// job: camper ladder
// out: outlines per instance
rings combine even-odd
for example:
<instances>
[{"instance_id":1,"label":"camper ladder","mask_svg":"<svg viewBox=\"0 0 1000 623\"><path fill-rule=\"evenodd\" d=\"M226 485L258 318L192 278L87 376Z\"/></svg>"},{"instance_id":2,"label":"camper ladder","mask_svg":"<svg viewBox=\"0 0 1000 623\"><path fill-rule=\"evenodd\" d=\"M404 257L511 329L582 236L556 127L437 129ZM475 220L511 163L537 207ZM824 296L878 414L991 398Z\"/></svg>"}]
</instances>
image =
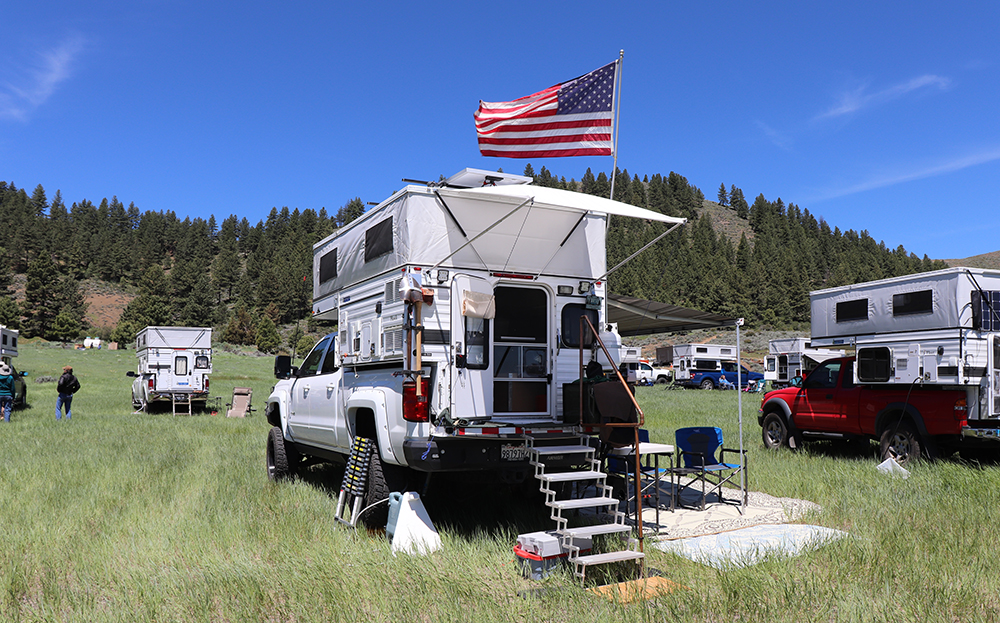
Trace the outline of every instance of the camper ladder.
<instances>
[{"instance_id":1,"label":"camper ladder","mask_svg":"<svg viewBox=\"0 0 1000 623\"><path fill-rule=\"evenodd\" d=\"M338 498L335 514L335 520L354 528L357 523L366 490L367 474L371 456L375 446L372 439L359 437L355 437L351 449L351 453L345 471L341 489Z\"/></svg>"},{"instance_id":2,"label":"camper ladder","mask_svg":"<svg viewBox=\"0 0 1000 623\"><path fill-rule=\"evenodd\" d=\"M526 436L530 462L535 468L535 477L540 481L539 488L546 497L545 503L551 510L550 517L555 521L562 547L567 551L567 560L574 566L574 574L584 582L587 568L596 565L625 561L634 561L642 567L644 553L635 549L639 542L627 535L633 528L625 523L626 515L619 510L619 500L613 497L613 489L607 482L607 474L601 471L601 463L588 435L577 433L577 442L564 445L545 445L545 437ZM626 549L598 554L581 555L579 540L610 534L622 535ZM603 509L602 517L608 519L607 523L577 527L569 527L569 518L563 515L564 510ZM584 464L583 468L552 471L546 460L553 462L558 455L562 464L575 455L580 459L569 463ZM559 489L566 489L565 485L592 483L593 487L572 487L574 494L585 495L591 490L597 494L590 497L573 497L558 499Z\"/></svg>"},{"instance_id":3,"label":"camper ladder","mask_svg":"<svg viewBox=\"0 0 1000 623\"><path fill-rule=\"evenodd\" d=\"M192 415L192 403L190 395L181 393L175 393L171 395L172 411L174 416L181 414ZM179 410L178 408L179 404L183 409Z\"/></svg>"}]
</instances>

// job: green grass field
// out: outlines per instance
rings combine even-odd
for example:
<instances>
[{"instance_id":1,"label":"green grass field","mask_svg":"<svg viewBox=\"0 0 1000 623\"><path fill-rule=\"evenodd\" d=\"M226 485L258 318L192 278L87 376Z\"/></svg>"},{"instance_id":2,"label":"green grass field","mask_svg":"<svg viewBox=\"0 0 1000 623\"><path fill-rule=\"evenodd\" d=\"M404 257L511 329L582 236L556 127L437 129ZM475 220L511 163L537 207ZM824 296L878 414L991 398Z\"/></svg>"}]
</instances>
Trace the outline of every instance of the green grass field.
<instances>
[{"instance_id":1,"label":"green grass field","mask_svg":"<svg viewBox=\"0 0 1000 623\"><path fill-rule=\"evenodd\" d=\"M796 558L768 560L751 568L717 571L647 547L649 566L689 588L655 600L627 605L611 603L581 590L568 573L538 583L522 579L510 552L517 534L552 527L537 499L524 500L500 490L452 482L433 483L426 504L443 538L444 550L427 557L393 556L383 535L347 531L332 519L339 476L336 469L313 468L304 478L279 486L266 481L263 446L268 427L260 412L245 420L208 415L132 414L127 371L135 368L133 351L75 351L23 342L17 368L28 371L28 407L0 426L0 522L0 619L7 621L829 621L991 621L1000 619L1000 593L991 581L1000 568L1000 470L951 460L917 464L906 481L878 475L873 454L851 454L832 444L814 444L799 452L765 453L755 418L760 397L744 394L745 434L753 490L814 501L824 509L807 521L847 531L852 536ZM668 391L659 386L638 390L653 440L671 441L674 428L690 425L719 425L730 446L738 441L735 392ZM252 386L255 405L261 407L272 384L270 358L215 353L211 394L229 399L233 386ZM33 383L39 375L57 376L66 363L73 366L82 383L70 422L54 420L55 383ZM523 598L518 594L539 587L547 590Z\"/></svg>"}]
</instances>

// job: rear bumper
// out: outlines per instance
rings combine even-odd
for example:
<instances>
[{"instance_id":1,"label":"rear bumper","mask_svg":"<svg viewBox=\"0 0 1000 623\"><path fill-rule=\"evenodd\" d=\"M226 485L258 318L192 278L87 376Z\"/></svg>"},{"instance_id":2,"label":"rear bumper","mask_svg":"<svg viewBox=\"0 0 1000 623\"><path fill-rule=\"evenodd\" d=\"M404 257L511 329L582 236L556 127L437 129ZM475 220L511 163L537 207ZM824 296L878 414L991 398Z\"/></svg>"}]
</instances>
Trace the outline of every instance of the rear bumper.
<instances>
[{"instance_id":1,"label":"rear bumper","mask_svg":"<svg viewBox=\"0 0 1000 623\"><path fill-rule=\"evenodd\" d=\"M529 461L526 439L521 435L501 436L436 436L428 440L406 440L403 444L404 459L407 465L414 470L425 472L467 472L471 471L530 472L533 468ZM580 454L546 456L546 466L562 466L576 464L581 461ZM561 437L557 434L547 438L547 442L552 443ZM563 437L577 441L575 436L568 434Z\"/></svg>"}]
</instances>

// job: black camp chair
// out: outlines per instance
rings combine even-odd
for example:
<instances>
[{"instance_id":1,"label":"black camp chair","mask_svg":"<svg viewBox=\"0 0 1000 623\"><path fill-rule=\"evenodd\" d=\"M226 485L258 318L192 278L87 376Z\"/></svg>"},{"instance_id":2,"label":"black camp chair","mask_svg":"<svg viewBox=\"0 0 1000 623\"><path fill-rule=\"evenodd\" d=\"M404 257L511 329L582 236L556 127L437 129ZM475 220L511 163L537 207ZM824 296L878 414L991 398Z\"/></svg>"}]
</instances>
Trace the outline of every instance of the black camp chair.
<instances>
[{"instance_id":1,"label":"black camp chair","mask_svg":"<svg viewBox=\"0 0 1000 623\"><path fill-rule=\"evenodd\" d=\"M700 509L705 510L708 494L715 493L720 503L728 503L723 496L723 485L731 481L742 473L743 477L742 496L742 504L746 505L748 496L746 487L747 475L746 450L742 451L743 459L742 464L725 461L726 453L735 454L738 458L741 451L723 447L723 434L721 429L716 427L690 427L678 429L675 434L677 464L671 471L678 479L672 500L672 510L676 508L676 504L683 489L687 489L698 482L702 484ZM691 479L688 483L681 486L680 477L687 477Z\"/></svg>"}]
</instances>

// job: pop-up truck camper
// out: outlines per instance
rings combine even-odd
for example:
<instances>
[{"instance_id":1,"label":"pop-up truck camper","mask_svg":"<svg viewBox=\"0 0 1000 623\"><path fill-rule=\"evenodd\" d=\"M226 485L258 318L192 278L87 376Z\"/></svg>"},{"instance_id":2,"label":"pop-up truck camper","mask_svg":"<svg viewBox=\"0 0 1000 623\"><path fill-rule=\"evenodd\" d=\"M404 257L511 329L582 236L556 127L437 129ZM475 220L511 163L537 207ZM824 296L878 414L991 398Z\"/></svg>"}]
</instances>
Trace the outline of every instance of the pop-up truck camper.
<instances>
[{"instance_id":1,"label":"pop-up truck camper","mask_svg":"<svg viewBox=\"0 0 1000 623\"><path fill-rule=\"evenodd\" d=\"M657 223L664 235L684 220L591 195L530 185L531 177L468 169L440 183L411 183L356 220L314 245L314 318L337 321L337 331L321 340L295 369L285 357L274 362L279 380L267 401L266 416L272 427L267 444L268 473L277 480L293 474L300 459L354 461L354 443L361 438L375 442L366 464L365 505L376 504L407 481L437 472L481 472L514 483L537 474L531 453L535 435L573 445L562 457L590 448L580 416L581 355L611 375L620 362L607 359L580 318L592 323L613 360L620 356L621 339L607 318L606 230L609 214Z\"/></svg>"},{"instance_id":2,"label":"pop-up truck camper","mask_svg":"<svg viewBox=\"0 0 1000 623\"><path fill-rule=\"evenodd\" d=\"M212 372L211 328L149 326L138 332L135 344L138 363L137 372L128 372L127 376L135 378L132 388L132 401L134 409L146 411L152 404L159 403L170 404L174 414L181 413L190 414L196 406L204 407L208 398L210 381L209 376Z\"/></svg>"}]
</instances>

